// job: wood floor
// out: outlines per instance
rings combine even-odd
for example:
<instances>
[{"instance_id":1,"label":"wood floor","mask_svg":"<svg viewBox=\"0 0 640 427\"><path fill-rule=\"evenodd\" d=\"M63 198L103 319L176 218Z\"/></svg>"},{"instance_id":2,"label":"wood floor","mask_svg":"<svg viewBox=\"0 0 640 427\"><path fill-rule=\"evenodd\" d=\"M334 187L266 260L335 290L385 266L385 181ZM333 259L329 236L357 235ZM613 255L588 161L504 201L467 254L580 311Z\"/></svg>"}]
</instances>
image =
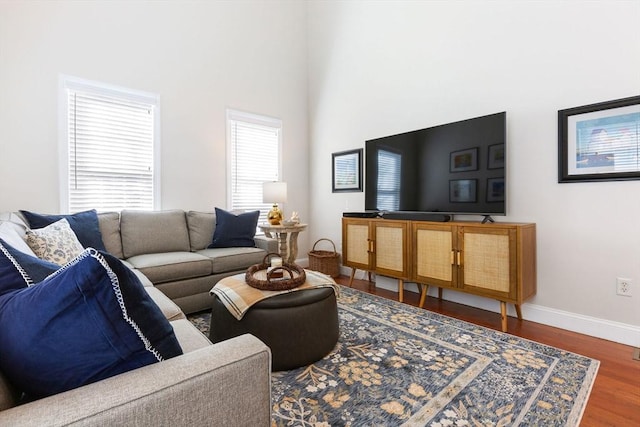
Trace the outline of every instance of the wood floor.
<instances>
[{"instance_id":1,"label":"wood floor","mask_svg":"<svg viewBox=\"0 0 640 427\"><path fill-rule=\"evenodd\" d=\"M580 426L597 426L636 427L640 426L640 361L633 359L634 348L624 345L528 321L519 321L511 316L508 320L508 331L512 334L599 360L600 366ZM424 308L428 310L494 329L500 330L500 315L495 313L427 296ZM397 293L383 289L379 289L365 281L354 279L354 288L397 301ZM404 291L404 303L418 306L419 298L417 293ZM348 285L348 277L341 276L335 280L340 284Z\"/></svg>"}]
</instances>

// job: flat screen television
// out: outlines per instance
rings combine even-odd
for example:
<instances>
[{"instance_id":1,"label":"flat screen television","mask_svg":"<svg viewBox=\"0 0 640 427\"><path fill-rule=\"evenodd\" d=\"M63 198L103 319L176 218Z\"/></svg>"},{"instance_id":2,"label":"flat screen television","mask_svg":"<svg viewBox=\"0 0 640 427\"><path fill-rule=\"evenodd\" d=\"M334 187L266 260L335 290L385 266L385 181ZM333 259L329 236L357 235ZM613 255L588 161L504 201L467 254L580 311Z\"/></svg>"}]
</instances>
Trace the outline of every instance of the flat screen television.
<instances>
[{"instance_id":1,"label":"flat screen television","mask_svg":"<svg viewBox=\"0 0 640 427\"><path fill-rule=\"evenodd\" d=\"M417 213L496 215L506 215L506 112L493 114L365 141L365 210L370 211Z\"/></svg>"}]
</instances>

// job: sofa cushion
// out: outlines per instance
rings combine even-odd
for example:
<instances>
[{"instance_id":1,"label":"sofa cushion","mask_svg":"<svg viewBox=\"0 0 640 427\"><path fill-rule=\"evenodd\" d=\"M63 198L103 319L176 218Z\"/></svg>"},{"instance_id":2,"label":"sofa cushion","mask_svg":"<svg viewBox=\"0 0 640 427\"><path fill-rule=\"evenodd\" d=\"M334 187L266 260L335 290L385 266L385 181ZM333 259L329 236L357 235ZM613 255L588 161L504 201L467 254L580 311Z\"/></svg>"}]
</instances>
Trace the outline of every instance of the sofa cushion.
<instances>
[{"instance_id":1,"label":"sofa cushion","mask_svg":"<svg viewBox=\"0 0 640 427\"><path fill-rule=\"evenodd\" d=\"M33 212L22 210L20 212L25 218L29 224L30 228L36 229L45 227L62 219L66 219L80 242L84 248L91 247L100 250L105 250L100 231L97 214L96 210L90 210L68 215L53 215L33 213Z\"/></svg>"},{"instance_id":2,"label":"sofa cushion","mask_svg":"<svg viewBox=\"0 0 640 427\"><path fill-rule=\"evenodd\" d=\"M171 322L171 326L173 327L175 334L182 348L184 353L189 353L198 349L212 345L210 340L187 319L179 319Z\"/></svg>"},{"instance_id":3,"label":"sofa cushion","mask_svg":"<svg viewBox=\"0 0 640 427\"><path fill-rule=\"evenodd\" d=\"M137 255L169 252L190 251L189 238L185 214L183 210L159 211L148 211L122 210L121 215L121 220L120 224L123 253L124 258L130 258Z\"/></svg>"},{"instance_id":4,"label":"sofa cushion","mask_svg":"<svg viewBox=\"0 0 640 427\"><path fill-rule=\"evenodd\" d=\"M164 316L167 320L172 321L185 318L184 314L178 306L170 299L158 289L154 287L145 287L146 291L154 302L160 309Z\"/></svg>"},{"instance_id":5,"label":"sofa cushion","mask_svg":"<svg viewBox=\"0 0 640 427\"><path fill-rule=\"evenodd\" d=\"M212 271L212 261L205 256L190 252L167 252L165 253L156 253L137 255L127 259L128 263L141 272L152 282L155 284L181 280L191 278L210 275Z\"/></svg>"},{"instance_id":6,"label":"sofa cushion","mask_svg":"<svg viewBox=\"0 0 640 427\"><path fill-rule=\"evenodd\" d=\"M27 230L26 235L26 241L37 257L59 265L63 265L69 262L83 252L84 248L77 238L66 219L62 219L58 221L39 229Z\"/></svg>"},{"instance_id":7,"label":"sofa cushion","mask_svg":"<svg viewBox=\"0 0 640 427\"><path fill-rule=\"evenodd\" d=\"M197 251L197 253L211 259L212 265L212 273L215 274L246 269L250 266L254 264L262 263L266 254L264 250L259 248L239 247L232 247L228 248L214 248Z\"/></svg>"},{"instance_id":8,"label":"sofa cushion","mask_svg":"<svg viewBox=\"0 0 640 427\"><path fill-rule=\"evenodd\" d=\"M10 246L0 239L0 296L15 290L26 288L34 282L32 280L26 272L19 264L14 257L12 252L9 251Z\"/></svg>"},{"instance_id":9,"label":"sofa cushion","mask_svg":"<svg viewBox=\"0 0 640 427\"><path fill-rule=\"evenodd\" d=\"M258 211L245 212L237 215L215 207L216 217L216 224L212 242L207 248L242 247L255 247L255 243L254 239L260 212Z\"/></svg>"},{"instance_id":10,"label":"sofa cushion","mask_svg":"<svg viewBox=\"0 0 640 427\"><path fill-rule=\"evenodd\" d=\"M16 226L21 232L24 237L24 232L28 226L26 221L23 215L19 213L7 211L2 211L4 212L0 212L0 223L6 223L4 222L10 223Z\"/></svg>"},{"instance_id":11,"label":"sofa cushion","mask_svg":"<svg viewBox=\"0 0 640 427\"><path fill-rule=\"evenodd\" d=\"M191 251L195 251L207 248L211 244L216 224L216 215L211 212L205 212L189 211L186 215L189 233Z\"/></svg>"},{"instance_id":12,"label":"sofa cushion","mask_svg":"<svg viewBox=\"0 0 640 427\"><path fill-rule=\"evenodd\" d=\"M26 236L25 231L20 232L17 225L9 222L0 222L0 237L6 242L15 248L23 252L32 256L36 256L28 245L25 240Z\"/></svg>"},{"instance_id":13,"label":"sofa cushion","mask_svg":"<svg viewBox=\"0 0 640 427\"><path fill-rule=\"evenodd\" d=\"M123 258L122 245L120 230L120 216L119 212L107 212L105 213L99 213L98 216L99 227L104 245L106 251L116 257L121 259Z\"/></svg>"},{"instance_id":14,"label":"sofa cushion","mask_svg":"<svg viewBox=\"0 0 640 427\"><path fill-rule=\"evenodd\" d=\"M171 326L131 271L111 255L87 248L77 259L38 284L0 296L0 346L3 350L0 360L0 367L15 387L25 393L29 399L39 398L68 390L178 355L183 353Z\"/></svg>"},{"instance_id":15,"label":"sofa cushion","mask_svg":"<svg viewBox=\"0 0 640 427\"><path fill-rule=\"evenodd\" d=\"M122 260L123 264L132 270L132 271L138 278L144 287L152 287L154 286L152 282L143 273L136 269L126 261Z\"/></svg>"}]
</instances>

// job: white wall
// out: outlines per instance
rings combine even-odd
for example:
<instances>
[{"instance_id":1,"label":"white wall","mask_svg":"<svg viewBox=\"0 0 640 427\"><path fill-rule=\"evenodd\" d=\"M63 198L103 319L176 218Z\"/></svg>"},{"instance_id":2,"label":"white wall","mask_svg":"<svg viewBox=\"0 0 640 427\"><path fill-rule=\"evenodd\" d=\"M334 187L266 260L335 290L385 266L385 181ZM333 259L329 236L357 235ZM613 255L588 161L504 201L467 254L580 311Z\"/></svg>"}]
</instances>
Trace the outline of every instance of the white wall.
<instances>
[{"instance_id":1,"label":"white wall","mask_svg":"<svg viewBox=\"0 0 640 427\"><path fill-rule=\"evenodd\" d=\"M161 169L162 207L212 211L215 206L226 208L225 109L231 108L283 119L283 176L288 181L289 199L284 211L298 210L303 220L308 220L308 149L306 43L306 5L291 1L195 2L99 1L83 2L57 1L11 2L0 1L0 182L0 211L27 209L43 212L59 212L57 157L58 77L63 74L161 94ZM307 248L308 235L301 233L301 248Z\"/></svg>"},{"instance_id":2,"label":"white wall","mask_svg":"<svg viewBox=\"0 0 640 427\"><path fill-rule=\"evenodd\" d=\"M501 111L508 111L508 216L495 218L501 221L535 222L537 226L538 261L538 293L524 309L527 318L580 331L583 319L592 325L587 332L640 345L640 181L557 184L557 110L640 94L640 3L636 1L565 2L553 1L462 1L458 2L356 1L352 2L309 2L309 84L312 173L311 178L313 239L322 236L341 242L341 212L363 210L365 193L331 193L331 152L364 147L364 140ZM635 295L631 298L615 296L615 277L632 278ZM631 331L620 339L613 333L592 331L602 326Z\"/></svg>"}]
</instances>

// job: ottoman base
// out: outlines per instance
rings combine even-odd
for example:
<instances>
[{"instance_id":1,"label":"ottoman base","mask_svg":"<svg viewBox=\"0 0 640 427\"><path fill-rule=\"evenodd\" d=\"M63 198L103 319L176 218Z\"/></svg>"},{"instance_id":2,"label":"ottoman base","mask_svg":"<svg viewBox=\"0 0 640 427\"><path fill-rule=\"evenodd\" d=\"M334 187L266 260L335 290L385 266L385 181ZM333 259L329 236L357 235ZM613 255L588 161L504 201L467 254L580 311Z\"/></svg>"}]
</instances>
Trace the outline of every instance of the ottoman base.
<instances>
[{"instance_id":1,"label":"ottoman base","mask_svg":"<svg viewBox=\"0 0 640 427\"><path fill-rule=\"evenodd\" d=\"M216 296L213 303L209 338L214 343L247 333L251 334L259 338L272 350L272 371L288 370L311 364L327 355L334 347L338 339L339 331L336 296L333 288L328 288L306 289L275 296L259 302L250 308L240 321L235 318Z\"/></svg>"}]
</instances>

